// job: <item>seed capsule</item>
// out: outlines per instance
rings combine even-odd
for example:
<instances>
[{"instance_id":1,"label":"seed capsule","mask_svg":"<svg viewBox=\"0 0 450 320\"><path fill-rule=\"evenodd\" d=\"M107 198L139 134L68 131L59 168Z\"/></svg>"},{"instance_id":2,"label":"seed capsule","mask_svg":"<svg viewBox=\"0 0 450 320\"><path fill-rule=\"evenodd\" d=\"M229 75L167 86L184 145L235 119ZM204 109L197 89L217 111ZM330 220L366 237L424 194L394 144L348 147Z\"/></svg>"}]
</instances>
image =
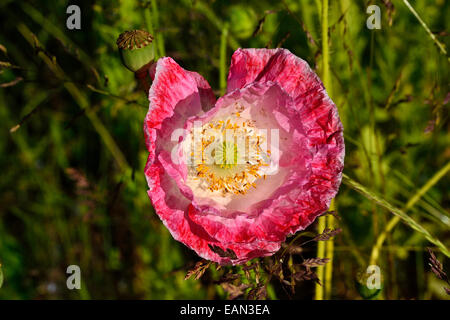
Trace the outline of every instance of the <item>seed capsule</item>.
<instances>
[{"instance_id":1,"label":"seed capsule","mask_svg":"<svg viewBox=\"0 0 450 320\"><path fill-rule=\"evenodd\" d=\"M146 31L140 30L134 30L130 31L126 31L121 34L116 41L120 54L124 66L133 72L138 72L139 70L149 66L154 61L155 55L155 50L153 42L154 39L152 35Z\"/></svg>"}]
</instances>

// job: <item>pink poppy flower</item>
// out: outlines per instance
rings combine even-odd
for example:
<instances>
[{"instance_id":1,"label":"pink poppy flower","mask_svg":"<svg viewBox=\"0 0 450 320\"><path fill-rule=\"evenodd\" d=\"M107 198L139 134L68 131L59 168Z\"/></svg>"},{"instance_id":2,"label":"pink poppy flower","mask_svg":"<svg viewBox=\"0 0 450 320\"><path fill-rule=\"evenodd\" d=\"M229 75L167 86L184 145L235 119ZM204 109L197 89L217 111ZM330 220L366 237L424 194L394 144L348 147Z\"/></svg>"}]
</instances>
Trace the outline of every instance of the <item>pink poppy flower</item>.
<instances>
[{"instance_id":1,"label":"pink poppy flower","mask_svg":"<svg viewBox=\"0 0 450 320\"><path fill-rule=\"evenodd\" d=\"M327 94L322 83L306 62L285 49L239 49L233 54L228 79L227 93L217 100L206 80L197 73L185 70L169 57L160 58L149 72L154 80L149 92L150 107L143 125L149 154L145 172L149 188L148 193L156 212L175 239L185 244L203 258L223 264L241 264L253 258L271 255L277 251L287 236L305 228L327 210L340 185L344 158L343 128L336 107ZM230 139L224 139L225 131Z\"/></svg>"}]
</instances>

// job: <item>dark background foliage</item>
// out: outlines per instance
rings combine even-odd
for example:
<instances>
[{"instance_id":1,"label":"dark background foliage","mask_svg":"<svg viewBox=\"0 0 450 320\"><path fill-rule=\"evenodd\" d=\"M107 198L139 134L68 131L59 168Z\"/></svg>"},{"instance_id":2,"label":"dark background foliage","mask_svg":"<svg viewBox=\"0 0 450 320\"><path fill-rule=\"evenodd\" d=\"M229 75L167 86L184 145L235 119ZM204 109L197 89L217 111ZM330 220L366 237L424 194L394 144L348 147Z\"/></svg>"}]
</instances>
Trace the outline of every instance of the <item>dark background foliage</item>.
<instances>
[{"instance_id":1,"label":"dark background foliage","mask_svg":"<svg viewBox=\"0 0 450 320\"><path fill-rule=\"evenodd\" d=\"M142 128L148 104L131 73L121 65L114 41L123 30L147 29L156 35L157 54L171 56L185 68L202 74L220 96L232 52L239 47L285 47L304 59L321 75L321 1L305 0L209 1L205 0L113 1L100 0L79 2L82 14L82 30L66 30L68 1L1 1L0 5L0 125L2 136L0 143L0 260L4 281L0 291L0 298L27 299L71 298L126 298L171 299L225 298L223 288L213 283L221 271L210 268L200 280L184 280L186 273L199 259L194 253L174 240L152 210L143 171L147 155ZM349 178L342 186L335 203L341 219L337 222L343 231L335 237L331 298L356 299L368 297L356 283L358 276L371 262L370 257L377 240L393 217L392 210L373 200L373 195L404 212L446 246L450 245L449 114L449 61L403 1L357 1L343 0L330 2L329 15L331 96L338 107L345 129L346 148L345 173ZM450 260L407 221L403 219L389 231L376 260L383 273L383 289L378 298L445 299L444 282L435 277L428 266L427 246L432 246L437 257L447 268ZM450 2L443 0L410 0L411 4L436 37L436 41L448 46ZM69 291L66 287L66 267L71 264L80 265L82 272L82 290ZM382 30L366 29L366 7L372 3L381 6ZM314 283L301 283L292 297L311 299L314 295ZM279 282L274 281L268 288L269 298L286 298L290 296ZM307 257L315 257L316 247L315 242L303 250ZM354 180L365 187L363 194L355 192ZM316 224L307 229L314 232Z\"/></svg>"}]
</instances>

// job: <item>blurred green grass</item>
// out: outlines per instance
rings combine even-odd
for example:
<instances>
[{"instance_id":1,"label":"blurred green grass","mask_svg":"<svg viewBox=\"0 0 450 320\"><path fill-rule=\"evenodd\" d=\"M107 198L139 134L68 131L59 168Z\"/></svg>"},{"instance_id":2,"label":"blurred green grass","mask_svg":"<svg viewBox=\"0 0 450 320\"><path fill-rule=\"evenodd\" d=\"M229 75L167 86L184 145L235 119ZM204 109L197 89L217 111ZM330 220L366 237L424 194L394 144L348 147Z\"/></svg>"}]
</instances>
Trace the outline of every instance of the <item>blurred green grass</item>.
<instances>
[{"instance_id":1,"label":"blurred green grass","mask_svg":"<svg viewBox=\"0 0 450 320\"><path fill-rule=\"evenodd\" d=\"M132 73L122 67L115 45L116 38L122 31L136 28L154 30L159 56L170 55L185 68L199 72L209 81L218 96L221 92L232 52L238 47L285 47L308 62L321 76L321 2L312 0L253 1L107 1L82 1L82 31L66 30L65 25L67 3L63 1L1 2L0 61L9 62L18 68L1 67L0 84L22 79L17 84L0 88L0 125L4 138L0 140L0 162L4 172L0 181L0 261L5 280L0 292L1 299L98 298L188 299L220 298L224 295L212 282L213 272L200 281L184 280L185 270L199 259L195 254L174 240L152 210L143 171L147 156L141 127L147 108L146 97L138 89ZM330 79L333 99L338 107L345 129L346 149L345 174L391 205L401 209L446 246L450 247L450 181L447 169L422 195L419 190L450 162L449 83L449 63L403 1L392 1L395 11L388 10L387 1L330 1L329 16ZM361 295L355 283L358 271L364 270L370 262L373 247L394 214L357 191L348 183L342 185L336 201L336 207L342 219L338 222L344 231L335 239L331 298L358 299ZM381 298L445 298L441 283L429 271L425 247L433 245L408 224L399 223L387 235L376 262L382 268L384 283ZM449 47L450 2L417 0L409 1L440 42ZM82 291L67 291L65 270L70 263L80 265L82 272ZM382 30L366 29L366 7L373 2L382 8ZM311 284L305 283L294 297L310 299L315 291ZM275 283L273 297L286 298L283 291ZM437 257L448 267L450 261L437 249ZM39 50L32 38L26 39L30 29L40 42ZM55 60L63 72L54 74ZM49 56L56 58L48 64L44 60ZM418 194L413 206L406 205Z\"/></svg>"}]
</instances>

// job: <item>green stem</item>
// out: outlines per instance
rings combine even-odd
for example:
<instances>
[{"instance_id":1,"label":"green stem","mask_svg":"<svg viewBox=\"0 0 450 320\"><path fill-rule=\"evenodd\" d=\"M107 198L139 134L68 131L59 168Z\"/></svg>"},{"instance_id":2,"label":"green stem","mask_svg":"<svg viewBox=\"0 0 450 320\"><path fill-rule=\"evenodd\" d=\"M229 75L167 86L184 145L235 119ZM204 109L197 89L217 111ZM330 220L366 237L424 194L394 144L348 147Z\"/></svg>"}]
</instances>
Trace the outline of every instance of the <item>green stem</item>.
<instances>
[{"instance_id":1,"label":"green stem","mask_svg":"<svg viewBox=\"0 0 450 320\"><path fill-rule=\"evenodd\" d=\"M326 241L326 252L325 257L329 259L328 263L325 266L325 279L324 283L325 289L325 299L331 299L332 289L332 277L333 269L334 247L334 237ZM327 215L327 228L334 229L335 225L335 219L333 215ZM335 200L333 199L330 206L330 210L335 210L335 203L334 205Z\"/></svg>"},{"instance_id":2,"label":"green stem","mask_svg":"<svg viewBox=\"0 0 450 320\"><path fill-rule=\"evenodd\" d=\"M147 31L154 37L156 36L154 30L150 5L146 7L144 11L144 16L147 27ZM155 51L155 62L160 57L158 48L156 47L154 51ZM156 40L155 45L157 42Z\"/></svg>"},{"instance_id":3,"label":"green stem","mask_svg":"<svg viewBox=\"0 0 450 320\"><path fill-rule=\"evenodd\" d=\"M165 52L164 39L162 33L159 29L159 13L158 9L157 2L156 0L152 0L151 2L152 10L152 15L154 27L156 31L155 35L154 36L156 40L156 44L158 48L158 57L163 57L166 55Z\"/></svg>"},{"instance_id":4,"label":"green stem","mask_svg":"<svg viewBox=\"0 0 450 320\"><path fill-rule=\"evenodd\" d=\"M222 31L220 47L220 57L219 76L219 80L221 95L225 94L227 82L226 65L227 40L228 36L228 23L225 23L223 28Z\"/></svg>"},{"instance_id":5,"label":"green stem","mask_svg":"<svg viewBox=\"0 0 450 320\"><path fill-rule=\"evenodd\" d=\"M331 91L330 75L329 68L329 57L328 34L328 0L322 0L322 20L321 24L322 28L321 27L322 35L322 62L323 66L322 75L322 80L327 91L330 95Z\"/></svg>"},{"instance_id":6,"label":"green stem","mask_svg":"<svg viewBox=\"0 0 450 320\"><path fill-rule=\"evenodd\" d=\"M328 0L322 0L322 6L321 4L322 14L321 22L322 42L322 80L326 89L327 89L329 94L331 92L331 88L329 66L329 57L328 34ZM330 269L325 272L325 267L320 265L317 269L317 275L320 282L323 282L323 286L316 282L315 289L315 300L323 300L324 296L324 286L329 286L327 281L324 282L324 275L328 275L329 279L325 279L331 281L332 269ZM326 245L327 245L330 250L334 244L325 244L322 240L318 244L317 253L317 257L320 258L324 257L326 253ZM327 216L319 217L319 232L322 232L327 226ZM326 266L331 265L333 261L330 261ZM332 238L327 242L333 242ZM332 258L332 251L331 256Z\"/></svg>"},{"instance_id":7,"label":"green stem","mask_svg":"<svg viewBox=\"0 0 450 320\"><path fill-rule=\"evenodd\" d=\"M324 289L322 285L322 284L316 282L315 287L315 300L323 300L324 294ZM319 241L317 247L317 257L320 258L324 257L325 253L325 242L323 241ZM321 233L325 230L326 226L326 218L327 217L323 216L318 218L318 231ZM317 275L318 279L321 283L323 282L324 274L324 267L322 266L318 266L316 270Z\"/></svg>"}]
</instances>

